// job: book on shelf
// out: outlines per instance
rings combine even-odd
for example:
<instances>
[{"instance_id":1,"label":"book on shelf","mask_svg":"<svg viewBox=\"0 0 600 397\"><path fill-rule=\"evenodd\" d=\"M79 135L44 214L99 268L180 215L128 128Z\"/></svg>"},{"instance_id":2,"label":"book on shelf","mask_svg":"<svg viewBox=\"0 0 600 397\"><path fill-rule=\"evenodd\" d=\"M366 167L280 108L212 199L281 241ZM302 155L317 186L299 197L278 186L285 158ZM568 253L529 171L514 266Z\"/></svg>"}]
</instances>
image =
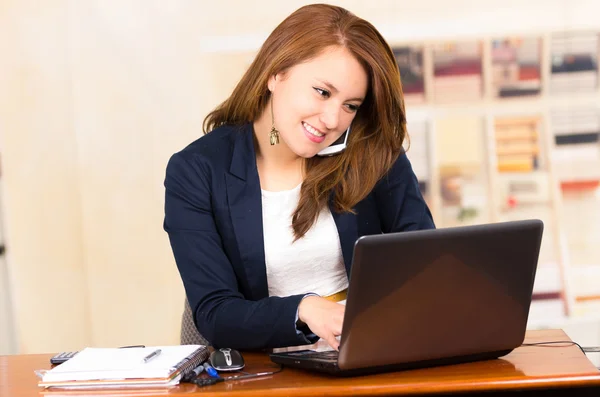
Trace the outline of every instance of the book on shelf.
<instances>
[{"instance_id":1,"label":"book on shelf","mask_svg":"<svg viewBox=\"0 0 600 397\"><path fill-rule=\"evenodd\" d=\"M423 52L424 50L422 46L399 46L392 49L399 68L401 78L404 97L407 103L421 103L425 101L425 84L424 75Z\"/></svg>"},{"instance_id":2,"label":"book on shelf","mask_svg":"<svg viewBox=\"0 0 600 397\"><path fill-rule=\"evenodd\" d=\"M549 204L551 199L550 195L551 191L550 186L550 177L548 171L537 171L526 173L519 172L511 173L500 173L497 177L500 209L510 206L538 204Z\"/></svg>"},{"instance_id":3,"label":"book on shelf","mask_svg":"<svg viewBox=\"0 0 600 397\"><path fill-rule=\"evenodd\" d=\"M597 65L599 42L599 34L596 32L567 32L554 34L551 43L551 67L550 90L553 93L570 93L589 92L597 89L598 79L598 65Z\"/></svg>"},{"instance_id":4,"label":"book on shelf","mask_svg":"<svg viewBox=\"0 0 600 397\"><path fill-rule=\"evenodd\" d=\"M495 133L495 142L497 161L497 168L499 172L530 172L539 168L540 157L539 130L540 119L536 116L531 117L503 118L497 118L494 123Z\"/></svg>"},{"instance_id":5,"label":"book on shelf","mask_svg":"<svg viewBox=\"0 0 600 397\"><path fill-rule=\"evenodd\" d=\"M47 371L35 371L41 379L37 386L48 388L67 388L71 389L104 388L162 387L178 384L182 377L195 368L208 358L209 354L208 347L203 345L179 345L175 346L158 346L138 348L85 348L75 356L67 361Z\"/></svg>"},{"instance_id":6,"label":"book on shelf","mask_svg":"<svg viewBox=\"0 0 600 397\"><path fill-rule=\"evenodd\" d=\"M537 37L508 37L501 39L496 39L492 40L492 49L491 53L492 61L492 74L493 92L496 97L500 98L531 95L536 95L540 93L541 89L541 70L540 66L541 56L541 39Z\"/></svg>"},{"instance_id":7,"label":"book on shelf","mask_svg":"<svg viewBox=\"0 0 600 397\"><path fill-rule=\"evenodd\" d=\"M600 110L594 107L579 107L566 109L553 109L551 113L553 139L554 143L552 157L557 166L557 178L562 181L569 180L600 180Z\"/></svg>"},{"instance_id":8,"label":"book on shelf","mask_svg":"<svg viewBox=\"0 0 600 397\"><path fill-rule=\"evenodd\" d=\"M433 94L435 102L446 102L469 101L480 99L483 95L482 60L482 43L479 41L467 41L463 42L451 42L435 45L433 49L433 64L434 68L433 75Z\"/></svg>"}]
</instances>

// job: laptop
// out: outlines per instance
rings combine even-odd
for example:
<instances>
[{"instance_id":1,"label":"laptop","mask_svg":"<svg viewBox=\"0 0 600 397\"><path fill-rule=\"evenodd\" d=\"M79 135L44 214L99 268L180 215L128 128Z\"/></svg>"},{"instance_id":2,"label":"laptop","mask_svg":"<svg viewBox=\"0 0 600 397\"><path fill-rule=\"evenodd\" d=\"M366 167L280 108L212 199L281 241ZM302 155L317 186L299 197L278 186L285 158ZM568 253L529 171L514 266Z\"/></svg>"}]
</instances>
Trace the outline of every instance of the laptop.
<instances>
[{"instance_id":1,"label":"laptop","mask_svg":"<svg viewBox=\"0 0 600 397\"><path fill-rule=\"evenodd\" d=\"M272 361L285 366L317 371L343 376L350 376L492 359L504 356L523 343L526 329L543 231L543 222L536 219L528 220L364 236L355 241L354 253L339 351L296 350L269 354Z\"/></svg>"}]
</instances>

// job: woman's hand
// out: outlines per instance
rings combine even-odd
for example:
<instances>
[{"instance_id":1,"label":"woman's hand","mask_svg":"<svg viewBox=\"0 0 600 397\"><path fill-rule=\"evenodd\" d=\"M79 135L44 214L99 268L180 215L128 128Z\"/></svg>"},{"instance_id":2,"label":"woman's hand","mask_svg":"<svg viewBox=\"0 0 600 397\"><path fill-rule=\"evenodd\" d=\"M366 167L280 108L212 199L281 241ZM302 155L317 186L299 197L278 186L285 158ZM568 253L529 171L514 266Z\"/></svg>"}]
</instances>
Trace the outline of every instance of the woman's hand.
<instances>
[{"instance_id":1,"label":"woman's hand","mask_svg":"<svg viewBox=\"0 0 600 397\"><path fill-rule=\"evenodd\" d=\"M318 296L309 296L302 299L299 305L299 320L305 323L313 333L325 340L330 346L336 350L339 348L339 341L335 338L341 334L345 310L345 306L341 304L333 302Z\"/></svg>"}]
</instances>

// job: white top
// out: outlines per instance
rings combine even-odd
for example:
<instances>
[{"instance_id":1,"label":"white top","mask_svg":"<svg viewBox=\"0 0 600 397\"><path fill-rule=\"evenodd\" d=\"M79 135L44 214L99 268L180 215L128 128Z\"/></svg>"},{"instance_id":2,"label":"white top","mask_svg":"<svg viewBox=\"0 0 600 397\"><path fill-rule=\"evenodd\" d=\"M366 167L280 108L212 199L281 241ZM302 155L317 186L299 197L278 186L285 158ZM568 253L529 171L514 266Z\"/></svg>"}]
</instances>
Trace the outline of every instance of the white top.
<instances>
[{"instance_id":1,"label":"white top","mask_svg":"<svg viewBox=\"0 0 600 397\"><path fill-rule=\"evenodd\" d=\"M269 296L277 296L281 297L312 292L324 296L338 292L348 287L348 280L343 260L338 232L332 216L327 206L323 209L314 225L301 239L293 243L292 215L298 203L301 185L293 189L276 192L262 190L262 206L264 241L266 267Z\"/></svg>"}]
</instances>

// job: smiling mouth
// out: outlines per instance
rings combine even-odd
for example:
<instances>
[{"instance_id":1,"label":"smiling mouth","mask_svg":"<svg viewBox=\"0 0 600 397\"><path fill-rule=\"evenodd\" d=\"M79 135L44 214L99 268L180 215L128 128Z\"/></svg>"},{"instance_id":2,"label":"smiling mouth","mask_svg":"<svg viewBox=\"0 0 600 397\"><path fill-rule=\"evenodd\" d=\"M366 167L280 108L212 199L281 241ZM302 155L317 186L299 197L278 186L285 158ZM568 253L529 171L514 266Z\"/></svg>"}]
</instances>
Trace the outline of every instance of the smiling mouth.
<instances>
[{"instance_id":1,"label":"smiling mouth","mask_svg":"<svg viewBox=\"0 0 600 397\"><path fill-rule=\"evenodd\" d=\"M311 134L317 137L323 137L326 135L315 128L305 122L302 122L303 125L306 130Z\"/></svg>"}]
</instances>

